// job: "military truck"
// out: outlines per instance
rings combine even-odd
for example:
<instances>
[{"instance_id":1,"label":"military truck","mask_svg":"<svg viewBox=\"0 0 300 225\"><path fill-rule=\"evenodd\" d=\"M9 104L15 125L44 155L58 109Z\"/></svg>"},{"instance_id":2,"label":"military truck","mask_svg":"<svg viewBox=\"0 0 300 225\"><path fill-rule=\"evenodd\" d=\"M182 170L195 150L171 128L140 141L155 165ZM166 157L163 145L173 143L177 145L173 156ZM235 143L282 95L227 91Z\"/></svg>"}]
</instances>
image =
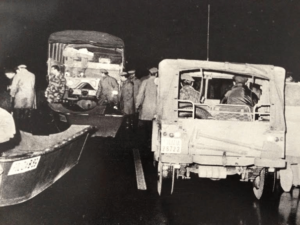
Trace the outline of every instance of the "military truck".
<instances>
[{"instance_id":1,"label":"military truck","mask_svg":"<svg viewBox=\"0 0 300 225\"><path fill-rule=\"evenodd\" d=\"M160 62L159 67L159 75L157 105L157 115L153 122L152 147L158 175L157 188L160 195L173 193L176 178L190 179L192 172L200 178L209 178L213 180L225 179L229 176L238 174L241 181L249 181L253 183L253 191L256 198L260 199L264 191L266 177L276 180L279 178L283 191L289 191L293 185L300 185L299 173L300 145L298 137L299 131L299 99L295 93L300 91L300 84L287 84L285 92L285 72L284 68L268 65L242 64L234 63L176 59L167 59ZM246 105L219 104L226 91L232 87L232 80L235 75L243 76L248 78L247 85L258 98L253 108ZM194 79L193 87L196 93L193 101L180 99L181 77L185 74L189 75Z\"/></svg>"},{"instance_id":2,"label":"military truck","mask_svg":"<svg viewBox=\"0 0 300 225\"><path fill-rule=\"evenodd\" d=\"M95 134L98 136L115 136L123 120L123 116L121 112L115 109L108 104L98 104L97 92L101 78L100 70L104 69L113 77L118 81L120 80L120 74L123 70L125 61L124 48L125 48L123 40L113 35L96 31L67 30L56 32L51 34L48 41L48 75L50 74L50 70L53 65L58 65L63 73L66 80L66 90L60 102L52 103L50 105L57 122L63 125L66 124L92 125L97 126L98 130ZM111 92L118 102L118 91Z\"/></svg>"}]
</instances>

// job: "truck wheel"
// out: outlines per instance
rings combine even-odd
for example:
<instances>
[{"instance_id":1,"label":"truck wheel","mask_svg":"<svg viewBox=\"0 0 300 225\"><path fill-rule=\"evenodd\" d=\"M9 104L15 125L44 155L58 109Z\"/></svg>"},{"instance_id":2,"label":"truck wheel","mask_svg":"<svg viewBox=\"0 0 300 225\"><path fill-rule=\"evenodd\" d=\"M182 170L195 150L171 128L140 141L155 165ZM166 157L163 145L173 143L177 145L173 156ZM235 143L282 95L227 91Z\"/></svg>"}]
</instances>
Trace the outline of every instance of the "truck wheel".
<instances>
[{"instance_id":1,"label":"truck wheel","mask_svg":"<svg viewBox=\"0 0 300 225\"><path fill-rule=\"evenodd\" d=\"M161 196L167 196L171 195L172 183L172 169L173 171L172 165L167 172L167 174L163 174L163 172L162 167L163 169L163 165L160 161L158 164L158 173L157 188L158 194Z\"/></svg>"},{"instance_id":2,"label":"truck wheel","mask_svg":"<svg viewBox=\"0 0 300 225\"><path fill-rule=\"evenodd\" d=\"M267 172L265 168L263 168L260 173L260 175L255 178L253 182L253 191L255 196L258 200L262 198L269 199L272 197L275 190L276 184L277 186L276 177L276 171L274 172Z\"/></svg>"},{"instance_id":3,"label":"truck wheel","mask_svg":"<svg viewBox=\"0 0 300 225\"><path fill-rule=\"evenodd\" d=\"M260 175L256 177L253 181L253 191L256 198L259 199L261 198L263 193L265 181L265 169L263 168L260 173Z\"/></svg>"},{"instance_id":4,"label":"truck wheel","mask_svg":"<svg viewBox=\"0 0 300 225\"><path fill-rule=\"evenodd\" d=\"M280 170L280 183L282 188L285 192L289 192L291 190L293 183L293 173L291 167L289 163L287 163L287 165L286 169Z\"/></svg>"}]
</instances>

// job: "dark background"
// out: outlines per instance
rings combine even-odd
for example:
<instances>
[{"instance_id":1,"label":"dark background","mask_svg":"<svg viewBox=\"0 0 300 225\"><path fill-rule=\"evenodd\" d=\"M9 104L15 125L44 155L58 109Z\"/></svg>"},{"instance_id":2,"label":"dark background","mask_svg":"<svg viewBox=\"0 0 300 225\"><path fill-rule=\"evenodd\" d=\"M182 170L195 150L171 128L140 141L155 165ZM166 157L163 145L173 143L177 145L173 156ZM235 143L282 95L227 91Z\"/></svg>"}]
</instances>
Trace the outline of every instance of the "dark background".
<instances>
[{"instance_id":1,"label":"dark background","mask_svg":"<svg viewBox=\"0 0 300 225\"><path fill-rule=\"evenodd\" d=\"M288 71L293 72L294 77L299 78L300 66L299 62L300 54L300 15L300 2L289 0L283 1L267 0L263 1L237 0L162 0L99 0L95 1L83 0L17 0L1 0L0 5L0 68L8 68L23 63L27 65L30 71L34 72L37 78L37 86L41 87L45 82L47 54L47 43L49 35L53 32L70 29L92 30L106 32L121 38L125 41L127 69L141 69L156 66L162 59L169 58L202 59L206 60L207 25L208 3L211 7L210 30L210 52L209 57L211 61L224 61L244 63L270 64L283 67Z\"/></svg>"}]
</instances>

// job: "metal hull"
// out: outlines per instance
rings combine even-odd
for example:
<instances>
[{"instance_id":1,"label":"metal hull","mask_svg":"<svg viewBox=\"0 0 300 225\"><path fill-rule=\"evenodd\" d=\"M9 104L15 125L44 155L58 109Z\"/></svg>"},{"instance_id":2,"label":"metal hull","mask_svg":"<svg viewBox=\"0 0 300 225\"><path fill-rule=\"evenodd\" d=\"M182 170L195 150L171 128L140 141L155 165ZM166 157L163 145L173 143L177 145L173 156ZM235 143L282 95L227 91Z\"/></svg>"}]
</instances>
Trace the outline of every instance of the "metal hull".
<instances>
[{"instance_id":1,"label":"metal hull","mask_svg":"<svg viewBox=\"0 0 300 225\"><path fill-rule=\"evenodd\" d=\"M58 134L47 136L36 136L24 133L22 133L22 140L20 145L13 149L3 153L3 155L0 159L0 206L5 206L17 204L29 200L50 186L71 169L78 163L91 127L85 126L72 126L66 131Z\"/></svg>"}]
</instances>

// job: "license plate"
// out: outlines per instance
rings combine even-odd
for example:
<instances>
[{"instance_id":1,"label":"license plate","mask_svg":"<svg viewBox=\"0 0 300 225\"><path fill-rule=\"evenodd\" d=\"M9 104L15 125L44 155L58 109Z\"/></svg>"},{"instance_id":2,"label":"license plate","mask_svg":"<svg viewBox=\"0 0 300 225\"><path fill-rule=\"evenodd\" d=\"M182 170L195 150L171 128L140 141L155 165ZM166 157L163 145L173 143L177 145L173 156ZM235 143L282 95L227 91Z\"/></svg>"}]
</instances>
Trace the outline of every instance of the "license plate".
<instances>
[{"instance_id":1,"label":"license plate","mask_svg":"<svg viewBox=\"0 0 300 225\"><path fill-rule=\"evenodd\" d=\"M23 173L29 171L36 169L39 163L40 157L42 156L38 156L33 158L22 160L21 160L14 162L13 163L8 173L8 175L11 175Z\"/></svg>"},{"instance_id":2,"label":"license plate","mask_svg":"<svg viewBox=\"0 0 300 225\"><path fill-rule=\"evenodd\" d=\"M96 91L94 90L89 90L89 91L88 95L93 96L97 95L96 94Z\"/></svg>"},{"instance_id":3,"label":"license plate","mask_svg":"<svg viewBox=\"0 0 300 225\"><path fill-rule=\"evenodd\" d=\"M81 95L81 89L73 89L73 93L71 94L76 95Z\"/></svg>"},{"instance_id":4,"label":"license plate","mask_svg":"<svg viewBox=\"0 0 300 225\"><path fill-rule=\"evenodd\" d=\"M182 142L181 139L171 138L162 138L161 147L161 152L164 153L181 153L181 146Z\"/></svg>"},{"instance_id":5,"label":"license plate","mask_svg":"<svg viewBox=\"0 0 300 225\"><path fill-rule=\"evenodd\" d=\"M59 114L59 120L63 122L67 122L67 119L65 115Z\"/></svg>"}]
</instances>

